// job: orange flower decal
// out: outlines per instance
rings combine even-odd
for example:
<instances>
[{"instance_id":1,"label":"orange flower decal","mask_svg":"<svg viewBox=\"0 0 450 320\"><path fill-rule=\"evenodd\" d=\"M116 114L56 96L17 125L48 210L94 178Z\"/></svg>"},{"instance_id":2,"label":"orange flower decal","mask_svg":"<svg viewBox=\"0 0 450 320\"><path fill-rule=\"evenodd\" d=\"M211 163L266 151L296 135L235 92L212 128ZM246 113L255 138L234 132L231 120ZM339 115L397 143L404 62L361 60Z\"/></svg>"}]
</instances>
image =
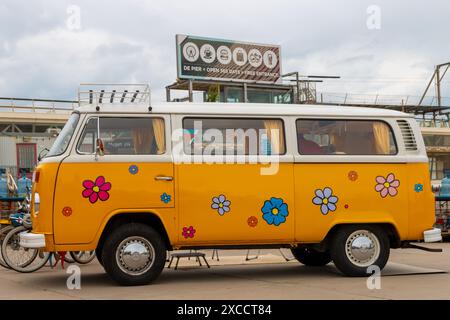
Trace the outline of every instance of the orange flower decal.
<instances>
[{"instance_id":1,"label":"orange flower decal","mask_svg":"<svg viewBox=\"0 0 450 320\"><path fill-rule=\"evenodd\" d=\"M350 181L356 181L358 178L358 173L355 171L351 171L348 173L348 177Z\"/></svg>"},{"instance_id":2,"label":"orange flower decal","mask_svg":"<svg viewBox=\"0 0 450 320\"><path fill-rule=\"evenodd\" d=\"M71 216L72 214L72 209L69 207L64 207L62 211L62 214L67 217Z\"/></svg>"},{"instance_id":3,"label":"orange flower decal","mask_svg":"<svg viewBox=\"0 0 450 320\"><path fill-rule=\"evenodd\" d=\"M258 223L258 219L254 216L250 216L247 221L248 225L251 227L256 227L256 226Z\"/></svg>"}]
</instances>

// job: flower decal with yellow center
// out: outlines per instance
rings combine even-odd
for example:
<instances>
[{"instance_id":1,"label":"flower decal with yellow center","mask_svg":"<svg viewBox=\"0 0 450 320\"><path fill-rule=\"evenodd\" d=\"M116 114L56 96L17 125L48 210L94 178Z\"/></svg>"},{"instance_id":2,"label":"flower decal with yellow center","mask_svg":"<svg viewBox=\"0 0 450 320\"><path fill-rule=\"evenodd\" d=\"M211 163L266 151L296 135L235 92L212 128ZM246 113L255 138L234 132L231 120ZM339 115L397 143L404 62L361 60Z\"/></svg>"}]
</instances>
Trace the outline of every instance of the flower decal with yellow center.
<instances>
[{"instance_id":1,"label":"flower decal with yellow center","mask_svg":"<svg viewBox=\"0 0 450 320\"><path fill-rule=\"evenodd\" d=\"M414 190L414 191L418 193L423 191L423 185L421 183L417 183L416 185L415 183Z\"/></svg>"},{"instance_id":2,"label":"flower decal with yellow center","mask_svg":"<svg viewBox=\"0 0 450 320\"><path fill-rule=\"evenodd\" d=\"M163 193L160 197L161 201L165 203L166 204L168 204L171 200L171 195L167 194L168 193Z\"/></svg>"},{"instance_id":3,"label":"flower decal with yellow center","mask_svg":"<svg viewBox=\"0 0 450 320\"><path fill-rule=\"evenodd\" d=\"M398 194L398 190L397 189L400 185L400 181L396 179L394 174L390 173L385 179L383 176L378 176L376 177L376 181L377 183L375 187L375 191L379 192L381 197L384 198L388 195L392 197L396 196Z\"/></svg>"},{"instance_id":4,"label":"flower decal with yellow center","mask_svg":"<svg viewBox=\"0 0 450 320\"><path fill-rule=\"evenodd\" d=\"M99 176L95 181L87 180L83 181L82 185L85 189L83 190L82 195L85 198L89 198L90 203L94 204L98 200L105 201L109 199L109 195L108 191L110 191L111 187L111 182L106 182L104 176Z\"/></svg>"},{"instance_id":5,"label":"flower decal with yellow center","mask_svg":"<svg viewBox=\"0 0 450 320\"><path fill-rule=\"evenodd\" d=\"M196 229L192 226L188 226L190 227L183 227L182 234L182 235L185 239L194 238L196 231Z\"/></svg>"},{"instance_id":6,"label":"flower decal with yellow center","mask_svg":"<svg viewBox=\"0 0 450 320\"><path fill-rule=\"evenodd\" d=\"M286 218L289 214L288 209L288 205L280 198L271 197L270 200L266 200L261 210L263 214L263 218L269 225L273 225L278 226L283 223L286 222Z\"/></svg>"},{"instance_id":7,"label":"flower decal with yellow center","mask_svg":"<svg viewBox=\"0 0 450 320\"><path fill-rule=\"evenodd\" d=\"M230 211L231 201L227 199L226 198L222 193L221 195L212 198L212 201L211 208L217 210L217 211L219 214L219 215L223 216L225 213Z\"/></svg>"},{"instance_id":8,"label":"flower decal with yellow center","mask_svg":"<svg viewBox=\"0 0 450 320\"><path fill-rule=\"evenodd\" d=\"M337 208L336 204L338 201L338 197L334 195L332 189L326 186L323 190L318 188L315 192L315 196L312 200L313 204L320 206L321 214L326 215L331 211L335 211Z\"/></svg>"},{"instance_id":9,"label":"flower decal with yellow center","mask_svg":"<svg viewBox=\"0 0 450 320\"><path fill-rule=\"evenodd\" d=\"M130 165L129 168L129 173L131 173L133 175L137 174L139 170L139 169L137 165Z\"/></svg>"}]
</instances>

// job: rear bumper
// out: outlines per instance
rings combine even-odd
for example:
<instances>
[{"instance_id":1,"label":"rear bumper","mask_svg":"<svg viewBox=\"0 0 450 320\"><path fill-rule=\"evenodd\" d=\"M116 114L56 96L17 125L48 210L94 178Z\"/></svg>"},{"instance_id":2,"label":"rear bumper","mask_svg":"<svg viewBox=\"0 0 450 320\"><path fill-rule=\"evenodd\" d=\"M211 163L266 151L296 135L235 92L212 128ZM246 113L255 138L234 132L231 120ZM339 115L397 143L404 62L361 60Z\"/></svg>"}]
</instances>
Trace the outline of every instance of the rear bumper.
<instances>
[{"instance_id":1,"label":"rear bumper","mask_svg":"<svg viewBox=\"0 0 450 320\"><path fill-rule=\"evenodd\" d=\"M437 228L432 228L434 229L427 230L423 232L424 236L424 242L428 243L433 242L438 242L442 240L442 237L441 230Z\"/></svg>"},{"instance_id":2,"label":"rear bumper","mask_svg":"<svg viewBox=\"0 0 450 320\"><path fill-rule=\"evenodd\" d=\"M20 233L20 246L24 247L25 248L32 248L36 249L39 248L43 248L46 246L44 234L39 234L28 232L24 232Z\"/></svg>"}]
</instances>

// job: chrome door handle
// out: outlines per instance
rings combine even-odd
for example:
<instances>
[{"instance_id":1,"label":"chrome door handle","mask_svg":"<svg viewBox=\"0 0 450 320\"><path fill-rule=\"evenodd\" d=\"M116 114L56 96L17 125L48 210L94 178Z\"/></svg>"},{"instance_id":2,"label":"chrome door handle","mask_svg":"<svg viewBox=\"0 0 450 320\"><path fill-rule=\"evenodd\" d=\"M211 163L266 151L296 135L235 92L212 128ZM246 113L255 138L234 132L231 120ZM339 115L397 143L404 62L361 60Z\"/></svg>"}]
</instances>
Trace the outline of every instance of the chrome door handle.
<instances>
[{"instance_id":1,"label":"chrome door handle","mask_svg":"<svg viewBox=\"0 0 450 320\"><path fill-rule=\"evenodd\" d=\"M157 176L156 175L155 180L162 181L173 181L173 177L171 176Z\"/></svg>"}]
</instances>

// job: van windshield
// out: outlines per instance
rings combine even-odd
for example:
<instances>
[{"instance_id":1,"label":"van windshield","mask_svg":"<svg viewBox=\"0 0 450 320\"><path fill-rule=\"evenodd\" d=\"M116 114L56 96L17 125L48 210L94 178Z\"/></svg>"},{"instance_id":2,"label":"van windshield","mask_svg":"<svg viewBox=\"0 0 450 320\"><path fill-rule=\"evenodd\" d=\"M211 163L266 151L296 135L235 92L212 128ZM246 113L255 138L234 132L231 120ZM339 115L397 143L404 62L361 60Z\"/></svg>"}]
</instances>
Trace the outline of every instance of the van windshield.
<instances>
[{"instance_id":1,"label":"van windshield","mask_svg":"<svg viewBox=\"0 0 450 320\"><path fill-rule=\"evenodd\" d=\"M79 119L80 115L77 113L73 113L70 117L49 151L46 156L47 157L57 156L63 154L66 150L72 137Z\"/></svg>"}]
</instances>

